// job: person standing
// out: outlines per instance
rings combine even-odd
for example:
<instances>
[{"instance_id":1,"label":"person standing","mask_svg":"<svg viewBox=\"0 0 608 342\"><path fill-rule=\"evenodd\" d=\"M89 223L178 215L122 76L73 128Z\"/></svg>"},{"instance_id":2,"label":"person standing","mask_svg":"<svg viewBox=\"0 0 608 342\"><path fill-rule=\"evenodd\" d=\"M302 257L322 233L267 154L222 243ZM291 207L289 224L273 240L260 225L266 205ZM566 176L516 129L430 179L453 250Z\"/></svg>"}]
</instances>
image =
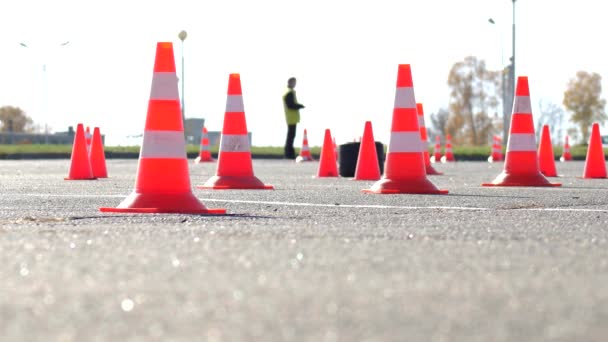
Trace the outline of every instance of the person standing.
<instances>
[{"instance_id":1,"label":"person standing","mask_svg":"<svg viewBox=\"0 0 608 342\"><path fill-rule=\"evenodd\" d=\"M298 103L295 91L296 81L296 77L290 77L287 82L287 90L283 96L283 100L285 115L287 126L287 135L284 150L284 156L288 159L295 159L296 157L295 151L293 146L296 134L296 127L300 120L300 115L299 110L305 108L302 104Z\"/></svg>"}]
</instances>

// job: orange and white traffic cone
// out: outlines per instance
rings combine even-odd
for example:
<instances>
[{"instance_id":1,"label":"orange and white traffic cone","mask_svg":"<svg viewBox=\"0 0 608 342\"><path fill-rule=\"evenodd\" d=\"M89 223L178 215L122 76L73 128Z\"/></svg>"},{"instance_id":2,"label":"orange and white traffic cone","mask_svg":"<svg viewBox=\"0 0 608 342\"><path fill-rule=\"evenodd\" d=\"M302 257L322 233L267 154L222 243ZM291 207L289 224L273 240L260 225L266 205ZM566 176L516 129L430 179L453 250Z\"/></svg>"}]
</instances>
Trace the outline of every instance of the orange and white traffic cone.
<instances>
[{"instance_id":1,"label":"orange and white traffic cone","mask_svg":"<svg viewBox=\"0 0 608 342\"><path fill-rule=\"evenodd\" d=\"M438 171L432 167L430 159L430 155L428 151L428 137L426 128L425 123L423 107L422 103L416 103L417 108L418 120L420 132L421 139L423 146L423 151L425 164L426 174L429 175L442 175L443 173Z\"/></svg>"},{"instance_id":2,"label":"orange and white traffic cone","mask_svg":"<svg viewBox=\"0 0 608 342\"><path fill-rule=\"evenodd\" d=\"M565 138L565 142L563 148L562 157L561 155L560 160L561 162L570 161L572 160L572 156L570 151L569 138L566 134Z\"/></svg>"},{"instance_id":3,"label":"orange and white traffic cone","mask_svg":"<svg viewBox=\"0 0 608 342\"><path fill-rule=\"evenodd\" d=\"M175 65L173 46L172 42L158 42L156 50L156 55L152 80L151 91L139 159L134 191L128 196L115 208L100 208L101 212L124 213L173 213L196 214L226 214L226 209L208 209L194 196L191 186L188 164Z\"/></svg>"},{"instance_id":4,"label":"orange and white traffic cone","mask_svg":"<svg viewBox=\"0 0 608 342\"><path fill-rule=\"evenodd\" d=\"M607 178L605 156L601 139L599 127L599 123L595 122L592 126L592 132L589 141L586 158L583 175L583 178Z\"/></svg>"},{"instance_id":5,"label":"orange and white traffic cone","mask_svg":"<svg viewBox=\"0 0 608 342\"><path fill-rule=\"evenodd\" d=\"M452 149L451 136L452 135L448 134L446 136L445 155L441 158L441 162L443 163L450 162L454 162L455 160Z\"/></svg>"},{"instance_id":6,"label":"orange and white traffic cone","mask_svg":"<svg viewBox=\"0 0 608 342\"><path fill-rule=\"evenodd\" d=\"M540 143L538 149L539 169L542 174L547 177L557 177L557 173L555 163L555 158L552 144L550 135L549 126L545 124L542 128L540 139Z\"/></svg>"},{"instance_id":7,"label":"orange and white traffic cone","mask_svg":"<svg viewBox=\"0 0 608 342\"><path fill-rule=\"evenodd\" d=\"M371 121L366 121L364 128L363 137L360 144L355 171L354 180L379 180L381 176L375 141L373 135L373 134Z\"/></svg>"},{"instance_id":8,"label":"orange and white traffic cone","mask_svg":"<svg viewBox=\"0 0 608 342\"><path fill-rule=\"evenodd\" d=\"M93 176L97 178L108 178L107 172L105 156L104 148L103 143L101 136L99 127L95 127L92 138L90 154L89 155L91 166Z\"/></svg>"},{"instance_id":9,"label":"orange and white traffic cone","mask_svg":"<svg viewBox=\"0 0 608 342\"><path fill-rule=\"evenodd\" d=\"M201 186L196 188L205 189L273 189L273 185L266 185L254 175L244 107L240 76L237 72L229 75L226 107L219 149L216 175L212 177Z\"/></svg>"},{"instance_id":10,"label":"orange and white traffic cone","mask_svg":"<svg viewBox=\"0 0 608 342\"><path fill-rule=\"evenodd\" d=\"M528 83L528 78L524 76L518 77L512 116L511 121L506 155L503 172L497 176L493 182L481 184L484 186L559 186L562 184L555 184L551 183L541 174L539 169L533 120Z\"/></svg>"},{"instance_id":11,"label":"orange and white traffic cone","mask_svg":"<svg viewBox=\"0 0 608 342\"><path fill-rule=\"evenodd\" d=\"M78 123L71 154L71 162L68 177L64 178L66 180L91 180L96 179L93 175L86 143L85 133L83 125L84 124Z\"/></svg>"},{"instance_id":12,"label":"orange and white traffic cone","mask_svg":"<svg viewBox=\"0 0 608 342\"><path fill-rule=\"evenodd\" d=\"M296 162L313 161L308 142L307 134L307 130L305 129L304 128L303 135L303 141L301 151L300 150L300 155L296 158Z\"/></svg>"},{"instance_id":13,"label":"orange and white traffic cone","mask_svg":"<svg viewBox=\"0 0 608 342\"><path fill-rule=\"evenodd\" d=\"M382 179L378 181L369 189L363 189L362 192L381 194L397 194L401 193L422 194L446 194L448 190L440 190L431 182L427 178L423 151L424 149L421 139L417 116L417 112L410 64L400 64L398 68L395 99L390 138L385 165L385 171Z\"/></svg>"},{"instance_id":14,"label":"orange and white traffic cone","mask_svg":"<svg viewBox=\"0 0 608 342\"><path fill-rule=\"evenodd\" d=\"M488 156L488 162L497 162L502 161L502 149L500 137L496 135L493 135L493 141L491 149L491 154L489 158Z\"/></svg>"},{"instance_id":15,"label":"orange and white traffic cone","mask_svg":"<svg viewBox=\"0 0 608 342\"><path fill-rule=\"evenodd\" d=\"M434 148L433 155L434 156L430 157L430 161L433 163L439 163L441 159L441 145L440 136L436 136L435 141L436 139Z\"/></svg>"},{"instance_id":16,"label":"orange and white traffic cone","mask_svg":"<svg viewBox=\"0 0 608 342\"><path fill-rule=\"evenodd\" d=\"M88 126L86 126L85 133L85 138L87 150L88 153L90 153L92 140L92 135L90 131L90 127Z\"/></svg>"},{"instance_id":17,"label":"orange and white traffic cone","mask_svg":"<svg viewBox=\"0 0 608 342\"><path fill-rule=\"evenodd\" d=\"M194 161L196 163L207 162L211 162L215 161L212 156L210 151L209 144L208 132L207 128L203 126L201 134L201 140L200 145L199 156L196 157Z\"/></svg>"},{"instance_id":18,"label":"orange and white traffic cone","mask_svg":"<svg viewBox=\"0 0 608 342\"><path fill-rule=\"evenodd\" d=\"M337 163L337 159L334 144L331 135L330 128L325 130L324 140L320 156L319 165L317 173L317 178L328 177L338 177Z\"/></svg>"}]
</instances>

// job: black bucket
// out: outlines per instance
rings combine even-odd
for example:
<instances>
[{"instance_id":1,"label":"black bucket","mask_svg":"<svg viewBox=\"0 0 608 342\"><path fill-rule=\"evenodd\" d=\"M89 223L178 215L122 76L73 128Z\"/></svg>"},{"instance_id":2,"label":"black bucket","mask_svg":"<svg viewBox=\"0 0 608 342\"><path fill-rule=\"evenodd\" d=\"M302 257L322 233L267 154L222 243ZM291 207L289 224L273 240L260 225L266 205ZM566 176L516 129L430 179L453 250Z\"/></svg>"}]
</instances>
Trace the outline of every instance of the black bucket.
<instances>
[{"instance_id":1,"label":"black bucket","mask_svg":"<svg viewBox=\"0 0 608 342\"><path fill-rule=\"evenodd\" d=\"M339 165L339 172L340 176L345 177L354 177L355 173L356 167L360 146L360 142L353 142L339 145L338 161ZM385 155L384 150L384 145L380 142L375 142L376 149L380 171L383 175Z\"/></svg>"}]
</instances>

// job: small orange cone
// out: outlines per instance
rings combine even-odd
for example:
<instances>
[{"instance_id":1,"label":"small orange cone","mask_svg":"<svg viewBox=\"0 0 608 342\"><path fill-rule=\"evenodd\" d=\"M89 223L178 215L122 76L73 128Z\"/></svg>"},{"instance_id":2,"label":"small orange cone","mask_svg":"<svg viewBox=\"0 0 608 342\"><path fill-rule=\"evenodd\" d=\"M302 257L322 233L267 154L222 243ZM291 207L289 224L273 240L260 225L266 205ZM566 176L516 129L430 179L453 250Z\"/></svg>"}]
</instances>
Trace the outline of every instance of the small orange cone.
<instances>
[{"instance_id":1,"label":"small orange cone","mask_svg":"<svg viewBox=\"0 0 608 342\"><path fill-rule=\"evenodd\" d=\"M416 103L417 108L418 120L420 132L421 139L423 144L423 149L425 165L426 173L428 175L442 175L443 173L438 171L432 167L430 159L430 155L428 151L428 137L426 128L425 123L423 107L422 103Z\"/></svg>"},{"instance_id":2,"label":"small orange cone","mask_svg":"<svg viewBox=\"0 0 608 342\"><path fill-rule=\"evenodd\" d=\"M324 140L320 156L320 160L317 175L318 178L325 177L338 177L337 163L337 159L334 144L332 140L330 129L325 130Z\"/></svg>"},{"instance_id":3,"label":"small orange cone","mask_svg":"<svg viewBox=\"0 0 608 342\"><path fill-rule=\"evenodd\" d=\"M92 135L90 131L90 127L88 126L86 126L85 133L85 137L87 149L87 152L90 153L92 140Z\"/></svg>"},{"instance_id":4,"label":"small orange cone","mask_svg":"<svg viewBox=\"0 0 608 342\"><path fill-rule=\"evenodd\" d=\"M95 127L92 138L91 146L91 150L89 155L93 177L100 178L108 178L107 172L105 156L103 142L101 136L99 127Z\"/></svg>"},{"instance_id":5,"label":"small orange cone","mask_svg":"<svg viewBox=\"0 0 608 342\"><path fill-rule=\"evenodd\" d=\"M84 129L83 124L79 123L75 134L73 146L71 154L71 163L68 177L64 178L66 180L91 180L96 179L93 175L87 149Z\"/></svg>"},{"instance_id":6,"label":"small orange cone","mask_svg":"<svg viewBox=\"0 0 608 342\"><path fill-rule=\"evenodd\" d=\"M539 169L542 174L547 177L557 177L555 162L555 158L552 144L550 134L549 126L545 124L542 128L539 147L538 146Z\"/></svg>"},{"instance_id":7,"label":"small orange cone","mask_svg":"<svg viewBox=\"0 0 608 342\"><path fill-rule=\"evenodd\" d=\"M570 161L572 160L571 152L570 151L569 138L566 134L565 139L565 144L564 142L562 157L561 155L560 160L561 162Z\"/></svg>"},{"instance_id":8,"label":"small orange cone","mask_svg":"<svg viewBox=\"0 0 608 342\"><path fill-rule=\"evenodd\" d=\"M433 155L430 159L431 162L434 163L436 162L439 163L441 159L441 147L440 136L436 136L435 140L436 140L434 148Z\"/></svg>"},{"instance_id":9,"label":"small orange cone","mask_svg":"<svg viewBox=\"0 0 608 342\"><path fill-rule=\"evenodd\" d=\"M229 75L226 107L218 156L216 175L212 177L201 186L196 188L205 189L273 189L273 185L266 185L256 177L254 175L248 134L240 78L240 74L234 73Z\"/></svg>"},{"instance_id":10,"label":"small orange cone","mask_svg":"<svg viewBox=\"0 0 608 342\"><path fill-rule=\"evenodd\" d=\"M562 184L555 184L551 183L541 174L539 169L533 120L528 82L528 78L524 76L518 77L511 121L506 155L503 172L497 176L495 180L491 183L484 183L483 186L560 186Z\"/></svg>"},{"instance_id":11,"label":"small orange cone","mask_svg":"<svg viewBox=\"0 0 608 342\"><path fill-rule=\"evenodd\" d=\"M584 169L583 178L606 178L607 176L605 157L600 134L599 123L595 122L592 126L592 132L589 141L586 158Z\"/></svg>"},{"instance_id":12,"label":"small orange cone","mask_svg":"<svg viewBox=\"0 0 608 342\"><path fill-rule=\"evenodd\" d=\"M313 160L308 143L307 132L306 128L305 130L304 128L303 136L303 140L302 147L300 153L300 155L296 158L296 162L313 161Z\"/></svg>"},{"instance_id":13,"label":"small orange cone","mask_svg":"<svg viewBox=\"0 0 608 342\"><path fill-rule=\"evenodd\" d=\"M441 157L441 161L442 163L451 162L455 162L455 158L452 150L451 135L449 134L446 135L445 156Z\"/></svg>"},{"instance_id":14,"label":"small orange cone","mask_svg":"<svg viewBox=\"0 0 608 342\"><path fill-rule=\"evenodd\" d=\"M207 128L203 126L201 134L201 140L200 145L199 156L195 159L195 163L207 162L211 162L215 161L212 157L209 147L209 143L208 134Z\"/></svg>"},{"instance_id":15,"label":"small orange cone","mask_svg":"<svg viewBox=\"0 0 608 342\"><path fill-rule=\"evenodd\" d=\"M499 136L495 135L493 135L493 140L490 157L488 158L488 162L495 162L502 161L502 151L501 140Z\"/></svg>"},{"instance_id":16,"label":"small orange cone","mask_svg":"<svg viewBox=\"0 0 608 342\"><path fill-rule=\"evenodd\" d=\"M440 190L427 179L423 152L424 148L421 139L417 115L417 111L410 64L399 64L398 69L394 107L393 113L390 138L385 165L385 172L382 178L369 189L363 189L362 192L381 194L398 194L402 193L421 194L446 194L448 190Z\"/></svg>"},{"instance_id":17,"label":"small orange cone","mask_svg":"<svg viewBox=\"0 0 608 342\"><path fill-rule=\"evenodd\" d=\"M172 42L159 42L157 44L151 90L142 144L140 152L134 191L128 196L115 208L99 208L102 212L125 213L173 213L196 214L226 214L226 209L208 209L192 194L188 164L175 65L173 46Z\"/></svg>"},{"instance_id":18,"label":"small orange cone","mask_svg":"<svg viewBox=\"0 0 608 342\"><path fill-rule=\"evenodd\" d=\"M379 180L381 176L377 153L375 141L373 135L371 121L366 121L365 123L363 135L360 145L355 171L354 180Z\"/></svg>"}]
</instances>

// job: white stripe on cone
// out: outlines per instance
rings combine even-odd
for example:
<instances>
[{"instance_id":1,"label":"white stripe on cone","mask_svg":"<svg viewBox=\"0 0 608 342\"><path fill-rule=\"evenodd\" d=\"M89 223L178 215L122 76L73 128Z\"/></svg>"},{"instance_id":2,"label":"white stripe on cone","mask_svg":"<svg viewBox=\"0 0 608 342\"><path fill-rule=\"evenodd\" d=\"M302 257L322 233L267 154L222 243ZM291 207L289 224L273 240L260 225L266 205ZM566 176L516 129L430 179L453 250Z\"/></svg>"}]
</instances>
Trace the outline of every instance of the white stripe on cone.
<instances>
[{"instance_id":1,"label":"white stripe on cone","mask_svg":"<svg viewBox=\"0 0 608 342\"><path fill-rule=\"evenodd\" d=\"M179 159L186 159L186 151L184 135L183 131L159 131L149 130L144 132L143 142L140 154L140 158L156 158Z\"/></svg>"},{"instance_id":2,"label":"white stripe on cone","mask_svg":"<svg viewBox=\"0 0 608 342\"><path fill-rule=\"evenodd\" d=\"M152 100L179 100L179 94L177 85L178 79L174 72L155 72L153 75L151 91L150 98Z\"/></svg>"},{"instance_id":3,"label":"white stripe on cone","mask_svg":"<svg viewBox=\"0 0 608 342\"><path fill-rule=\"evenodd\" d=\"M530 97L528 96L516 96L515 101L513 107L513 113L532 113L531 108L531 104Z\"/></svg>"},{"instance_id":4,"label":"white stripe on cone","mask_svg":"<svg viewBox=\"0 0 608 342\"><path fill-rule=\"evenodd\" d=\"M507 150L509 152L515 151L536 152L536 144L535 135L532 133L511 133L509 137L508 145Z\"/></svg>"},{"instance_id":5,"label":"white stripe on cone","mask_svg":"<svg viewBox=\"0 0 608 342\"><path fill-rule=\"evenodd\" d=\"M420 132L412 132L403 131L399 132L391 132L391 136L387 153L398 152L423 152L423 145L420 136Z\"/></svg>"},{"instance_id":6,"label":"white stripe on cone","mask_svg":"<svg viewBox=\"0 0 608 342\"><path fill-rule=\"evenodd\" d=\"M228 95L227 98L226 108L226 112L244 112L244 106L243 99L242 95Z\"/></svg>"},{"instance_id":7,"label":"white stripe on cone","mask_svg":"<svg viewBox=\"0 0 608 342\"><path fill-rule=\"evenodd\" d=\"M395 109L410 108L416 108L416 103L415 99L414 90L412 87L401 87L396 89L395 102L394 107Z\"/></svg>"},{"instance_id":8,"label":"white stripe on cone","mask_svg":"<svg viewBox=\"0 0 608 342\"><path fill-rule=\"evenodd\" d=\"M220 141L220 148L222 152L250 152L249 140L248 135L236 135L222 134Z\"/></svg>"}]
</instances>

